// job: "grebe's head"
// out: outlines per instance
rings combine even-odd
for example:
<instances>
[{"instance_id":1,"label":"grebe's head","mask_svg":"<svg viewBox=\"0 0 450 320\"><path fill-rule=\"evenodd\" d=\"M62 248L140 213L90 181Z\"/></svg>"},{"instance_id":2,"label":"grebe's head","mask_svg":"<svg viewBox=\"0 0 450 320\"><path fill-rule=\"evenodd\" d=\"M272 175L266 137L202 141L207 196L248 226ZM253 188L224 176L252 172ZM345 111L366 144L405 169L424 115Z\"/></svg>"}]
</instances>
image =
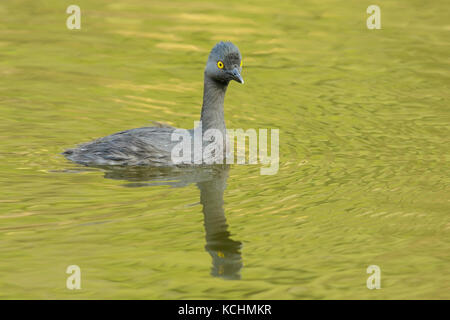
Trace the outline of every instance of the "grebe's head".
<instances>
[{"instance_id":1,"label":"grebe's head","mask_svg":"<svg viewBox=\"0 0 450 320\"><path fill-rule=\"evenodd\" d=\"M232 79L240 83L245 83L241 75L242 67L242 58L239 49L232 42L219 42L214 46L209 55L205 70L205 76L209 77L214 80L226 84L228 84Z\"/></svg>"}]
</instances>

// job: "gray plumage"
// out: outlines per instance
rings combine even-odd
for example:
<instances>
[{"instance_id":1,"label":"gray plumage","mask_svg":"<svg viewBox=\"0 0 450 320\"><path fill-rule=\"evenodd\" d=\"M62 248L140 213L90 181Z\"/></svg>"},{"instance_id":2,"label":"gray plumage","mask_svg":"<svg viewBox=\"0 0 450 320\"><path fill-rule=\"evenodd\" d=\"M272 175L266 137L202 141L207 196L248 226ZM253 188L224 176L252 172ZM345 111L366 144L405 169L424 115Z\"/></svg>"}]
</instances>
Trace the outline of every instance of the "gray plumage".
<instances>
[{"instance_id":1,"label":"gray plumage","mask_svg":"<svg viewBox=\"0 0 450 320\"><path fill-rule=\"evenodd\" d=\"M162 167L175 165L171 159L171 151L178 141L172 141L171 136L176 127L160 126L137 128L116 133L81 145L76 148L66 150L63 154L66 158L77 163L90 166L113 166L117 165L128 166L153 166ZM241 63L241 55L238 48L230 42L220 42L214 46L209 55L204 74L204 85L203 102L201 115L202 127L203 132L211 128L220 130L225 140L226 132L223 107L226 90L231 79L243 84L243 80L240 74L242 70ZM222 68L219 67L219 61L223 63ZM188 134L193 135L192 128Z\"/></svg>"}]
</instances>

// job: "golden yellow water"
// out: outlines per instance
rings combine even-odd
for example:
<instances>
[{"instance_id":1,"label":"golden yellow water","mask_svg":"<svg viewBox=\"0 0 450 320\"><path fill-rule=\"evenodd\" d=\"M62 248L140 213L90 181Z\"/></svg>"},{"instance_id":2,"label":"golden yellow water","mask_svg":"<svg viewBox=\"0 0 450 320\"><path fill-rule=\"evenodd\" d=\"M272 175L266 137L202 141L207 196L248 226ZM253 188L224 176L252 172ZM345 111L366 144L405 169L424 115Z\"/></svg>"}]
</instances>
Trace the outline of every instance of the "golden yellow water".
<instances>
[{"instance_id":1,"label":"golden yellow water","mask_svg":"<svg viewBox=\"0 0 450 320\"><path fill-rule=\"evenodd\" d=\"M117 299L383 299L450 299L449 108L450 5L448 1L380 1L382 30L367 30L367 3L363 1L212 1L76 0L81 9L81 30L66 29L68 2L52 0L6 1L0 2L0 298ZM230 84L225 104L226 123L229 128L280 128L280 171L274 176L261 176L257 165L231 166L223 197L230 241L242 243L236 259L235 280L225 280L223 268L214 273L214 261L226 258L227 252L206 250L205 229L199 188L193 183L177 188L106 178L102 169L85 169L67 161L58 153L79 143L126 129L144 126L155 120L190 129L200 113L203 70L209 49L219 40L232 40L243 54L245 85ZM75 264L81 268L82 290L66 289L66 267ZM381 267L381 290L369 290L366 286L368 265Z\"/></svg>"}]
</instances>

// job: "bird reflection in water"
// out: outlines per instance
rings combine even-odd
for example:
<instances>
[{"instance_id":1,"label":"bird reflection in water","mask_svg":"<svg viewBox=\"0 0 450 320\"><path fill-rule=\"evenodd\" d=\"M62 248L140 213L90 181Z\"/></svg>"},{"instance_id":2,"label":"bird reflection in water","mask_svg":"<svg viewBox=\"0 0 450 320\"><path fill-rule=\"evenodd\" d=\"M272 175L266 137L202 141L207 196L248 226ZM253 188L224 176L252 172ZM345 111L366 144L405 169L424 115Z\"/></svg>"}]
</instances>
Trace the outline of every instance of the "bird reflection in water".
<instances>
[{"instance_id":1,"label":"bird reflection in water","mask_svg":"<svg viewBox=\"0 0 450 320\"><path fill-rule=\"evenodd\" d=\"M223 206L224 202L223 198L229 171L229 167L224 165L202 167L191 168L158 168L102 167L105 172L105 178L129 181L125 186L132 187L167 185L174 187L185 187L195 182L200 191L200 202L203 206L204 222L206 237L206 243L205 248L212 258L211 276L235 280L240 279L240 272L243 265L241 254L241 242L232 240L230 236Z\"/></svg>"}]
</instances>

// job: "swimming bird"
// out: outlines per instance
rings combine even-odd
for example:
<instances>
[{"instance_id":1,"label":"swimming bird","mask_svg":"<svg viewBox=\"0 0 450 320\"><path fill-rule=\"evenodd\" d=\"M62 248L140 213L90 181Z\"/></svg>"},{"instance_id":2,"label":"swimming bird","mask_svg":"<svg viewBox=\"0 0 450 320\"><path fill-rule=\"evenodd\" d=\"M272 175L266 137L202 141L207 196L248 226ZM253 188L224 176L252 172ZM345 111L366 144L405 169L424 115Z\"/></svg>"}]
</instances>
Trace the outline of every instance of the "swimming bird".
<instances>
[{"instance_id":1,"label":"swimming bird","mask_svg":"<svg viewBox=\"0 0 450 320\"><path fill-rule=\"evenodd\" d=\"M180 142L172 140L172 135L177 128L169 126L161 125L157 126L137 128L119 132L81 145L73 149L66 150L63 154L66 158L77 163L89 166L154 166L161 167L178 165L172 159L172 149ZM226 129L224 115L224 99L228 85L233 80L239 83L244 83L242 76L242 56L237 46L230 42L219 42L212 49L209 55L204 72L204 80L203 101L200 120L203 134L209 129L215 129L220 131L225 140L226 134ZM194 128L187 131L192 137L194 134Z\"/></svg>"}]
</instances>

